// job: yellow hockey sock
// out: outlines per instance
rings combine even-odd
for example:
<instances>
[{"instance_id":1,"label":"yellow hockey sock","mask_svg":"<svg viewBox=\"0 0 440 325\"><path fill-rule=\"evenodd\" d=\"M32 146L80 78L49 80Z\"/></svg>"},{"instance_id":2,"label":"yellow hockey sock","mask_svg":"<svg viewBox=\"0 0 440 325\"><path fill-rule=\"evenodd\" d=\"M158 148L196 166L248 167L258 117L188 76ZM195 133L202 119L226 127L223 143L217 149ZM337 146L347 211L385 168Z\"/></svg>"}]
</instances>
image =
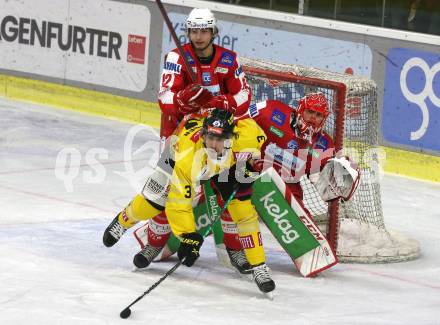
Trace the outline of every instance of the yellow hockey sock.
<instances>
[{"instance_id":1,"label":"yellow hockey sock","mask_svg":"<svg viewBox=\"0 0 440 325\"><path fill-rule=\"evenodd\" d=\"M258 216L250 200L241 201L234 199L231 202L228 208L232 218L237 225L238 229L239 240L248 260L251 265L257 265L265 262L265 254L260 231L259 229Z\"/></svg>"},{"instance_id":2,"label":"yellow hockey sock","mask_svg":"<svg viewBox=\"0 0 440 325\"><path fill-rule=\"evenodd\" d=\"M157 215L161 211L153 207L141 194L137 194L133 199L128 205L118 216L118 221L123 227L127 229L131 227L141 220L147 220Z\"/></svg>"}]
</instances>

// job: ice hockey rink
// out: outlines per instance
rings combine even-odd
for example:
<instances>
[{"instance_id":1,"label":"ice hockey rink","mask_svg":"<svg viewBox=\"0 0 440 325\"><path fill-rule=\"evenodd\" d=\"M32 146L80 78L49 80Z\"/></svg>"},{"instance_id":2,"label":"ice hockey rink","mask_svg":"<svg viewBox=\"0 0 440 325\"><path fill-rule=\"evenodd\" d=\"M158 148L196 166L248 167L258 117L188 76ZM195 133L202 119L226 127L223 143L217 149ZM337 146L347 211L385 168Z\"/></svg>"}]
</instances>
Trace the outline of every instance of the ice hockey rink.
<instances>
[{"instance_id":1,"label":"ice hockey rink","mask_svg":"<svg viewBox=\"0 0 440 325\"><path fill-rule=\"evenodd\" d=\"M208 237L201 250L201 257L192 268L182 266L159 286L133 307L131 317L125 320L119 318L119 312L149 287L176 263L177 259L153 264L145 271L133 272L132 257L140 248L129 231L111 250L102 245L102 233L110 221L143 185L142 179L154 163L154 150L158 145L157 136L148 128L74 112L0 99L0 324L301 324L440 324L440 185L386 174L382 182L382 198L386 226L418 240L422 250L421 258L413 261L393 264L340 264L312 279L303 278L295 270L291 260L264 228L263 233L268 263L277 286L272 302L260 293L254 283L220 264L217 259L212 238Z\"/></svg>"}]
</instances>

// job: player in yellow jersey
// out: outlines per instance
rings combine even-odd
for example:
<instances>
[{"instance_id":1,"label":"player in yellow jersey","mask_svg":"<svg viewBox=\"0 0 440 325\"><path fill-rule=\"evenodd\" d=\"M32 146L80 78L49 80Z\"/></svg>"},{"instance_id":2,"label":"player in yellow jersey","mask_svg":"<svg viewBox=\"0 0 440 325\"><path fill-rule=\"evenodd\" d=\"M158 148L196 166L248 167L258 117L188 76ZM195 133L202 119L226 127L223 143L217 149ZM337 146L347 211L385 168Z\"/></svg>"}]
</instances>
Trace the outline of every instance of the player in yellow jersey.
<instances>
[{"instance_id":1,"label":"player in yellow jersey","mask_svg":"<svg viewBox=\"0 0 440 325\"><path fill-rule=\"evenodd\" d=\"M104 233L104 245L111 246L117 242L126 230L141 220L146 220L153 217L165 209L172 232L181 242L177 255L184 265L192 266L199 255L199 250L203 242L202 236L196 232L192 203L196 192L203 182L210 181L225 201L237 190L228 207L229 212L238 229L239 239L251 266L254 279L260 290L264 292L274 291L275 286L265 262L265 257L257 214L251 202L252 188L252 180L250 176L254 160L261 158L261 148L266 138L264 133L253 119L244 119L235 123L231 112L215 109L205 118L197 117L188 119L180 128L175 136L170 139L170 144L166 147L154 172L149 178L141 194L137 195L130 203L112 222ZM139 267L147 267L161 250L154 250L148 245L135 256L134 264Z\"/></svg>"}]
</instances>

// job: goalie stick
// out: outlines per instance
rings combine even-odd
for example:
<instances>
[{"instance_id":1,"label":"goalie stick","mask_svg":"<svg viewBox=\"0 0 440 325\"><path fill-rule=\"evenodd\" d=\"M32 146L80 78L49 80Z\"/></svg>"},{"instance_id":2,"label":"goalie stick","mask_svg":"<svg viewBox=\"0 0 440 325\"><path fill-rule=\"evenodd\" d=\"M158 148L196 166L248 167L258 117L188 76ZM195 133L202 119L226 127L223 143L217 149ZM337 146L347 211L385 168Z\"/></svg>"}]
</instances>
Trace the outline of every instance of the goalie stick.
<instances>
[{"instance_id":1,"label":"goalie stick","mask_svg":"<svg viewBox=\"0 0 440 325\"><path fill-rule=\"evenodd\" d=\"M131 307L139 301L154 289L170 275L183 263L180 260L169 270L157 281L152 285L141 295L137 298L120 313L120 317L124 319L128 318L131 314ZM226 209L231 201L235 195L238 190L235 188L228 199L225 203L220 212L215 219L211 222L209 227L205 231L202 235L204 238L211 232L211 228L213 224L217 221Z\"/></svg>"}]
</instances>

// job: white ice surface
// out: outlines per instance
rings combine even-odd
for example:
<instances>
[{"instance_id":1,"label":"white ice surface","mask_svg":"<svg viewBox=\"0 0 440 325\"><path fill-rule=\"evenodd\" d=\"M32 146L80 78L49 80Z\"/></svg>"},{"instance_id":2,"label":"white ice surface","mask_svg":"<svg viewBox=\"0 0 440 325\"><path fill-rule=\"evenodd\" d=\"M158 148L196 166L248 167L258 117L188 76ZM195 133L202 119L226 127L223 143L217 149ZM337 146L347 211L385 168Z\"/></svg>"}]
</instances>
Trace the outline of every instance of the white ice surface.
<instances>
[{"instance_id":1,"label":"white ice surface","mask_svg":"<svg viewBox=\"0 0 440 325\"><path fill-rule=\"evenodd\" d=\"M113 217L140 189L115 172L125 172L124 141L133 125L50 108L0 99L0 324L376 324L440 324L440 185L387 175L382 182L383 204L387 227L398 230L420 241L423 255L415 261L396 264L368 265L340 264L313 279L302 278L295 270L290 259L267 232L263 231L268 263L277 286L273 301L266 299L258 290L255 284L218 264L212 239L208 238L202 248L201 257L193 268L181 267L158 287L133 307L131 317L125 321L119 318L119 312L162 276L177 261L154 263L144 272L132 272L132 257L139 247L129 232L111 250L102 245L102 232ZM71 171L55 165L57 154L65 147L77 148L82 156L77 178L72 181L72 191L68 192L62 181L56 177L55 168L62 174ZM132 148L135 171L148 164L152 148L158 144L153 135L146 131L137 134ZM86 171L96 176L93 169L98 164L88 165L84 157L91 148L103 148L109 155L99 160L105 168L105 177L94 184L88 180ZM141 148L146 141L150 145Z\"/></svg>"}]
</instances>

